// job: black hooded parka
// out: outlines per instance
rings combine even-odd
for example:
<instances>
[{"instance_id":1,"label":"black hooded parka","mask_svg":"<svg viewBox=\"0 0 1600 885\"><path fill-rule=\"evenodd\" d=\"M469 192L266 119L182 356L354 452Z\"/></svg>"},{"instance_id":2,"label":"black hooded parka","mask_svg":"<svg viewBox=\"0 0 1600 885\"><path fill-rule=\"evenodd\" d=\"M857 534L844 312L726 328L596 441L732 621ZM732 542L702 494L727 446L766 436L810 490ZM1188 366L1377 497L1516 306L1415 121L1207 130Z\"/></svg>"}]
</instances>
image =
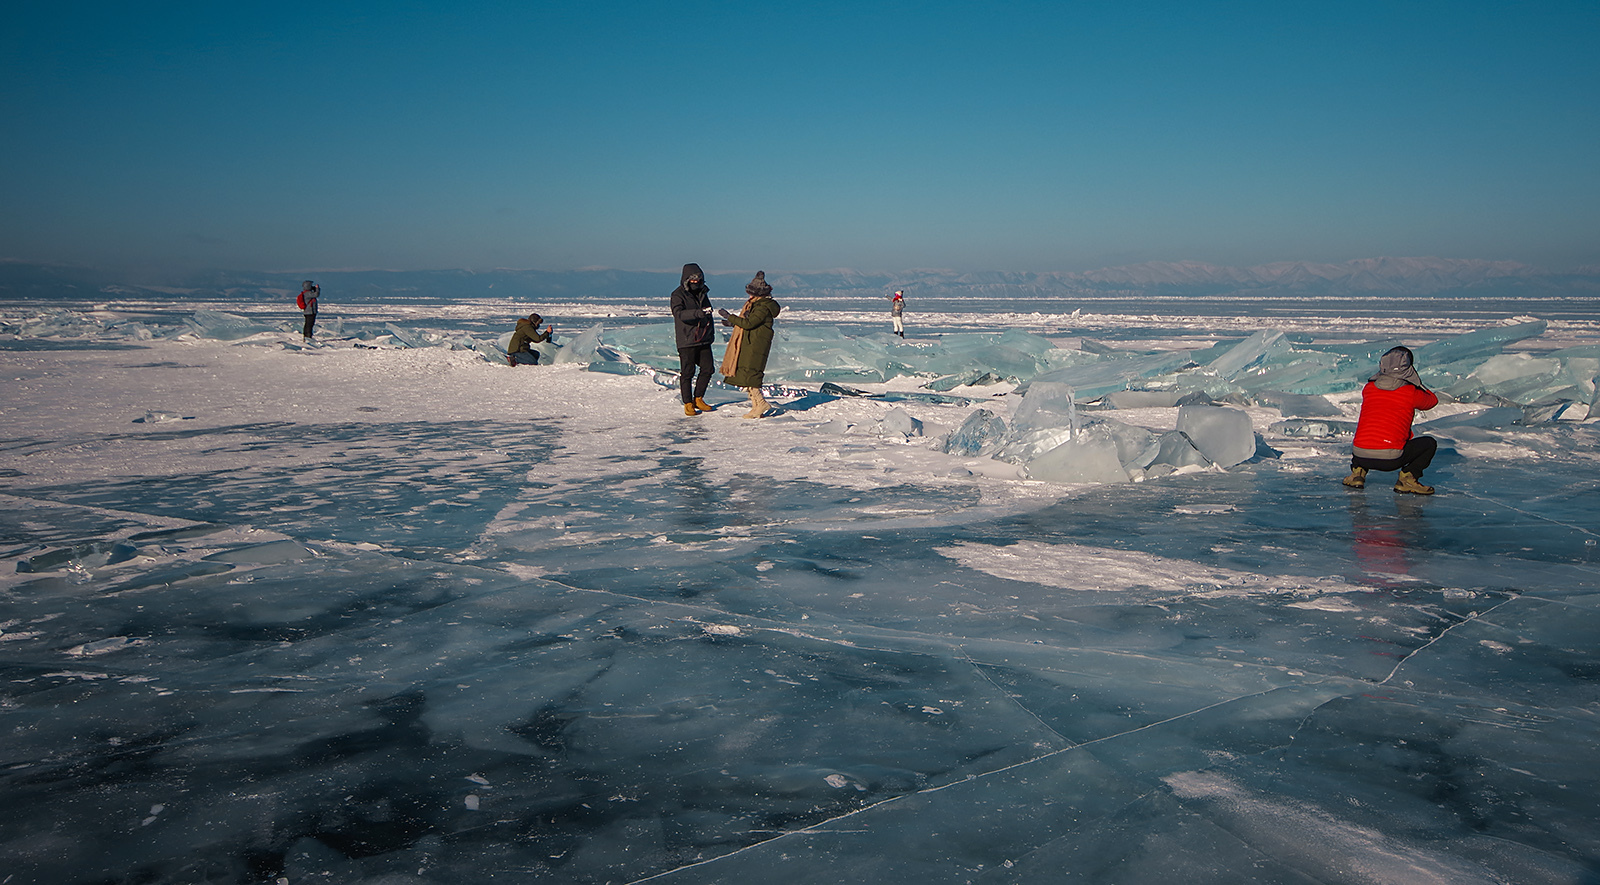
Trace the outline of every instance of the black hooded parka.
<instances>
[{"instance_id":1,"label":"black hooded parka","mask_svg":"<svg viewBox=\"0 0 1600 885\"><path fill-rule=\"evenodd\" d=\"M703 273L697 264L691 263L683 266L679 287L671 295L670 305L675 323L676 345L679 349L715 343L715 331L712 312ZM691 276L699 277L702 282L693 288L688 282Z\"/></svg>"}]
</instances>

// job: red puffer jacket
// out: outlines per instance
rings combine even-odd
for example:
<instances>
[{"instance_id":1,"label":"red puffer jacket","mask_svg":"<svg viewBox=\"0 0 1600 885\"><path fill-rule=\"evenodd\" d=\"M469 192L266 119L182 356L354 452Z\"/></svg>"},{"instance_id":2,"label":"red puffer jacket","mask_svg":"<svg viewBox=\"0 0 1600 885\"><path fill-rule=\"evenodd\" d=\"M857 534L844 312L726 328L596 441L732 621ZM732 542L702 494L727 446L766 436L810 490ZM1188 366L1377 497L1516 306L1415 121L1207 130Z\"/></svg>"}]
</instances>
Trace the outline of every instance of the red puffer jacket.
<instances>
[{"instance_id":1,"label":"red puffer jacket","mask_svg":"<svg viewBox=\"0 0 1600 885\"><path fill-rule=\"evenodd\" d=\"M1414 410L1431 410L1438 402L1437 395L1405 382L1393 390L1384 389L1375 382L1368 382L1362 390L1362 403L1353 444L1356 449L1379 450L1400 450L1411 439Z\"/></svg>"}]
</instances>

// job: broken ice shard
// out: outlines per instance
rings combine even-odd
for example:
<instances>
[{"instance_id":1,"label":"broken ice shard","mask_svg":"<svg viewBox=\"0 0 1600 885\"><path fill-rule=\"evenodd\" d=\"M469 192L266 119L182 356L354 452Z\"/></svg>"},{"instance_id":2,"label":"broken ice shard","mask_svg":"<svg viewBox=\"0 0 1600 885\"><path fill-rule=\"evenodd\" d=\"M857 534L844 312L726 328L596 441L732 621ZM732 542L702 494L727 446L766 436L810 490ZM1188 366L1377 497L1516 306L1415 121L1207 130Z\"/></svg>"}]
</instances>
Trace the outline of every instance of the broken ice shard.
<instances>
[{"instance_id":1,"label":"broken ice shard","mask_svg":"<svg viewBox=\"0 0 1600 885\"><path fill-rule=\"evenodd\" d=\"M1153 475L1163 472L1156 468L1164 467L1168 470L1210 466L1211 462L1196 448L1188 436L1181 431L1173 430L1162 435L1159 440L1159 448L1157 456L1146 469Z\"/></svg>"},{"instance_id":2,"label":"broken ice shard","mask_svg":"<svg viewBox=\"0 0 1600 885\"><path fill-rule=\"evenodd\" d=\"M1233 466L1252 458L1256 450L1256 441L1249 415L1242 410L1221 406L1194 405L1180 407L1176 426L1208 460L1224 468Z\"/></svg>"},{"instance_id":3,"label":"broken ice shard","mask_svg":"<svg viewBox=\"0 0 1600 885\"><path fill-rule=\"evenodd\" d=\"M1118 452L1117 441L1105 426L1094 426L1064 443L1036 457L1026 465L1026 474L1030 479L1063 483L1100 483L1105 484L1127 482L1130 476L1123 468Z\"/></svg>"},{"instance_id":4,"label":"broken ice shard","mask_svg":"<svg viewBox=\"0 0 1600 885\"><path fill-rule=\"evenodd\" d=\"M895 407L884 416L876 425L875 432L880 435L896 437L903 440L916 436L923 436L923 425L921 421L910 416L903 408Z\"/></svg>"},{"instance_id":5,"label":"broken ice shard","mask_svg":"<svg viewBox=\"0 0 1600 885\"><path fill-rule=\"evenodd\" d=\"M1153 462L1160 450L1160 442L1156 435L1146 429L1108 418L1101 418L1092 429L1108 434L1115 442L1119 461L1122 467L1129 470L1141 469Z\"/></svg>"},{"instance_id":6,"label":"broken ice shard","mask_svg":"<svg viewBox=\"0 0 1600 885\"><path fill-rule=\"evenodd\" d=\"M411 348L425 348L431 346L429 341L420 334L409 332L399 328L392 323L388 323L384 326L388 332L400 345Z\"/></svg>"},{"instance_id":7,"label":"broken ice shard","mask_svg":"<svg viewBox=\"0 0 1600 885\"><path fill-rule=\"evenodd\" d=\"M569 343L562 346L555 356L552 362L556 364L578 363L585 364L593 361L603 333L603 326L598 324L580 334Z\"/></svg>"},{"instance_id":8,"label":"broken ice shard","mask_svg":"<svg viewBox=\"0 0 1600 885\"><path fill-rule=\"evenodd\" d=\"M942 450L948 454L967 455L976 455L997 445L1006 434L1006 422L989 409L979 408L970 414L958 429L950 434L943 443Z\"/></svg>"},{"instance_id":9,"label":"broken ice shard","mask_svg":"<svg viewBox=\"0 0 1600 885\"><path fill-rule=\"evenodd\" d=\"M1255 394L1254 399L1259 404L1277 408L1284 417L1301 417L1305 418L1324 417L1340 417L1343 413L1324 396L1318 395L1312 396L1273 390L1263 390Z\"/></svg>"},{"instance_id":10,"label":"broken ice shard","mask_svg":"<svg viewBox=\"0 0 1600 885\"><path fill-rule=\"evenodd\" d=\"M205 310L197 310L192 318L185 320L185 324L202 337L219 340L235 340L272 330L268 326L254 322L246 318L227 313Z\"/></svg>"},{"instance_id":11,"label":"broken ice shard","mask_svg":"<svg viewBox=\"0 0 1600 885\"><path fill-rule=\"evenodd\" d=\"M1013 463L1027 463L1040 454L1055 448L1075 436L1079 425L1073 389L1069 386L1058 382L1033 383L1014 413L1010 432L993 457Z\"/></svg>"},{"instance_id":12,"label":"broken ice shard","mask_svg":"<svg viewBox=\"0 0 1600 885\"><path fill-rule=\"evenodd\" d=\"M1447 416L1416 424L1416 432L1436 432L1465 427L1486 428L1503 427L1520 422L1524 415L1523 409L1506 406L1499 406L1475 412L1463 413Z\"/></svg>"},{"instance_id":13,"label":"broken ice shard","mask_svg":"<svg viewBox=\"0 0 1600 885\"><path fill-rule=\"evenodd\" d=\"M1277 330L1263 329L1237 344L1209 363L1209 369L1220 378L1230 380L1247 369L1259 364L1269 355L1286 348L1283 333Z\"/></svg>"},{"instance_id":14,"label":"broken ice shard","mask_svg":"<svg viewBox=\"0 0 1600 885\"><path fill-rule=\"evenodd\" d=\"M1072 388L1078 398L1086 401L1122 390L1135 380L1153 377L1180 369L1191 362L1188 350L1127 357L1108 357L1095 362L1055 369L1038 375L1033 379L1032 384L1051 382L1066 384Z\"/></svg>"},{"instance_id":15,"label":"broken ice shard","mask_svg":"<svg viewBox=\"0 0 1600 885\"><path fill-rule=\"evenodd\" d=\"M1481 362L1500 352L1504 345L1540 335L1547 329L1548 325L1543 319L1524 323L1475 331L1414 348L1415 360L1420 374L1427 378L1427 369L1440 367L1452 363L1471 361Z\"/></svg>"}]
</instances>

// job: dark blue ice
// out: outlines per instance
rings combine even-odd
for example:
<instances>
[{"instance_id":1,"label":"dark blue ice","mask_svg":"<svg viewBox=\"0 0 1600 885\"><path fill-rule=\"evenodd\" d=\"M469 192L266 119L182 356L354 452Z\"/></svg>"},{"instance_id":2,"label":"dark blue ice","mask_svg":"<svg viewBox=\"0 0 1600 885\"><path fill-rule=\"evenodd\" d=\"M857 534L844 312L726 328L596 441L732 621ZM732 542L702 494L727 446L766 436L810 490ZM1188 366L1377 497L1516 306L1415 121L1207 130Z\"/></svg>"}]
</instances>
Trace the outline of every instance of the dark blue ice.
<instances>
[{"instance_id":1,"label":"dark blue ice","mask_svg":"<svg viewBox=\"0 0 1600 885\"><path fill-rule=\"evenodd\" d=\"M1564 469L1537 462L1478 463L1445 453L1428 476L1448 493L1426 500L1341 488L1342 463L1296 466L1265 456L1225 472L1106 487L1036 511L984 517L971 484L901 485L867 491L720 473L696 454L703 428L662 430L651 447L602 476L575 478L561 466L587 430L553 422L536 441L491 423L172 428L220 453L336 446L341 468L310 478L280 461L236 472L66 484L7 499L2 518L9 559L29 575L0 600L0 850L4 882L731 882L1591 882L1600 872L1594 798L1600 791L1600 673L1594 473L1575 466L1599 452L1594 426L1547 426L1550 446L1574 453ZM1022 542L1138 553L1261 576L1263 589L1337 580L1363 584L1342 609L1297 607L1294 593L1060 590L966 568L940 549ZM12 428L7 449L56 444Z\"/></svg>"}]
</instances>

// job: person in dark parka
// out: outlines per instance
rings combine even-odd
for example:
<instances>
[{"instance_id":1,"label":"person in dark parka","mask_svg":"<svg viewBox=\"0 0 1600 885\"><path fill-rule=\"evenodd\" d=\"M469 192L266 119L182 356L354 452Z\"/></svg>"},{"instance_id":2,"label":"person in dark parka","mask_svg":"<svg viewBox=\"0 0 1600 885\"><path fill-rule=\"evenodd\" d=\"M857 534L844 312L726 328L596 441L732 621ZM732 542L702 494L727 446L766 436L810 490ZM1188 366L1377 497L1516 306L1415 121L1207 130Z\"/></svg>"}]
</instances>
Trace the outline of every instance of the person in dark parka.
<instances>
[{"instance_id":1,"label":"person in dark parka","mask_svg":"<svg viewBox=\"0 0 1600 885\"><path fill-rule=\"evenodd\" d=\"M715 338L713 317L702 270L697 264L691 263L683 266L680 285L671 295L670 306L674 319L676 343L680 356L680 391L686 417L713 410L703 399L714 369L712 350Z\"/></svg>"},{"instance_id":2,"label":"person in dark parka","mask_svg":"<svg viewBox=\"0 0 1600 885\"><path fill-rule=\"evenodd\" d=\"M761 418L769 407L761 392L765 369L774 336L774 320L783 308L771 296L772 288L765 280L764 271L758 271L746 288L748 299L738 316L724 310L719 311L726 325L734 326L722 366L727 383L745 389L750 396L751 408L744 418Z\"/></svg>"}]
</instances>

